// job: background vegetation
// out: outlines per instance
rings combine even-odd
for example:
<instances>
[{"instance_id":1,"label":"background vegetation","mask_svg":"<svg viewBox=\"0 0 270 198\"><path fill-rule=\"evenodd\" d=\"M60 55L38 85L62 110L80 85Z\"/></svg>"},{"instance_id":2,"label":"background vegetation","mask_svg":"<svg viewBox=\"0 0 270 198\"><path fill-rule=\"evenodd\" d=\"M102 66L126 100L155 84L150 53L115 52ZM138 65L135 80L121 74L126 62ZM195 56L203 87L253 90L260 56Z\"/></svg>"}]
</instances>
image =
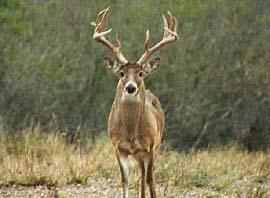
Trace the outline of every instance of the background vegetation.
<instances>
[{"instance_id":1,"label":"background vegetation","mask_svg":"<svg viewBox=\"0 0 270 198\"><path fill-rule=\"evenodd\" d=\"M151 45L160 40L163 26L161 14L169 10L179 19L179 41L155 54L161 58L161 69L146 80L146 84L160 99L166 112L166 124L163 149L156 167L156 179L158 195L166 197L177 197L181 195L188 197L269 197L270 165L269 149L270 141L270 0L175 0L135 1L113 0L0 0L0 195L6 184L8 193L12 184L58 186L72 184L86 184L99 193L105 191L99 187L104 186L114 197L121 194L120 183L115 184L120 175L112 147L106 136L107 119L114 96L117 79L108 74L103 67L103 57L111 53L92 39L93 29L90 25L100 10L111 4L107 27L113 27L113 33L109 36L112 41L117 31L123 45L123 51L129 60L136 60L142 54L146 28L151 32ZM139 196L139 169L131 161L130 182L131 196ZM176 152L173 148L190 152Z\"/></svg>"},{"instance_id":2,"label":"background vegetation","mask_svg":"<svg viewBox=\"0 0 270 198\"><path fill-rule=\"evenodd\" d=\"M82 0L0 0L0 132L6 131L16 137L17 132L25 128L39 124L44 132L54 128L78 138L83 143L87 135L94 138L106 131L107 118L113 99L117 80L106 73L102 65L104 56L109 53L104 47L92 40L93 29L90 25L100 10L110 5L112 6L106 27L113 27L113 33L117 32L123 44L123 51L130 60L135 60L142 54L144 38L146 29L150 29L152 45L162 37L162 21L161 14L169 10L179 19L180 25L179 30L180 40L175 44L160 51L161 69L146 81L146 85L160 98L166 113L166 125L164 138L174 147L183 150L194 148L210 147L235 141L251 150L267 149L270 144L270 52L270 1L262 0L218 0L139 1L114 0L110 1Z\"/></svg>"},{"instance_id":3,"label":"background vegetation","mask_svg":"<svg viewBox=\"0 0 270 198\"><path fill-rule=\"evenodd\" d=\"M4 133L0 135L0 194L4 197L22 197L21 188L13 195L3 194L5 190L4 186L8 186L8 192L12 191L12 186L31 186L46 185L49 187L62 187L69 189L75 184L85 185L89 189L96 189L92 193L88 193L85 197L122 197L122 193L120 175L118 164L111 144L106 136L95 140L88 139L83 150L73 144L66 143L65 137L61 135L60 131L50 131L50 133L44 133L40 127L32 127L22 131L15 139ZM199 151L191 154L187 153L174 151L168 148L164 148L157 161L155 175L157 193L158 197L194 197L215 198L219 197L240 198L268 198L270 195L270 157L269 152L255 152L249 153L246 151L240 150L234 145L229 145L222 148ZM129 187L131 197L139 197L140 187L140 172L137 164L130 158L130 168L129 173L130 183ZM54 189L56 196L44 196L47 197L83 197L80 193L82 189L78 190L76 195L71 196ZM34 197L33 194L29 194L25 197ZM109 193L100 195L101 191Z\"/></svg>"}]
</instances>

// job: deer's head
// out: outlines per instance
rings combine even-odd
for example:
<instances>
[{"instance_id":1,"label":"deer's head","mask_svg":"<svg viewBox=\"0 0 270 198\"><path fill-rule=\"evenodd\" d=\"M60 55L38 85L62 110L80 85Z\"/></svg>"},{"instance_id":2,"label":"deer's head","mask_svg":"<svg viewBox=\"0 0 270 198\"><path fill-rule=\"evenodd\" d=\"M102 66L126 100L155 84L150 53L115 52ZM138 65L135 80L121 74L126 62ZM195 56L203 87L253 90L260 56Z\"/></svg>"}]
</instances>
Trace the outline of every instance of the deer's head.
<instances>
[{"instance_id":1,"label":"deer's head","mask_svg":"<svg viewBox=\"0 0 270 198\"><path fill-rule=\"evenodd\" d=\"M110 57L105 57L104 60L104 64L107 70L108 70L116 75L117 75L120 80L120 82L124 88L124 92L127 94L133 95L137 95L141 86L143 83L143 79L159 67L160 58L155 58L150 61L146 63L141 65L136 62L129 62L125 64L118 63L117 61Z\"/></svg>"},{"instance_id":2,"label":"deer's head","mask_svg":"<svg viewBox=\"0 0 270 198\"><path fill-rule=\"evenodd\" d=\"M146 36L144 47L144 52L138 61L132 62L127 60L120 50L121 48L121 43L116 33L116 40L117 46L114 46L108 39L107 41L106 35L111 32L111 29L105 31L105 26L107 14L109 10L109 7L100 12L97 17L96 22L90 23L96 27L92 38L103 44L108 48L114 53L118 60L118 61L110 57L104 57L104 64L106 69L110 71L119 77L119 81L122 85L123 89L123 92L127 95L135 96L139 93L141 85L143 85L143 79L147 76L153 73L159 66L160 58L155 58L147 62L146 62L149 57L156 51L163 46L169 43L175 42L178 38L177 32L178 24L177 20L169 11L168 14L170 19L169 26L165 16L163 14L164 28L164 32L163 39L152 47L150 49L149 46L150 33L147 29Z\"/></svg>"}]
</instances>

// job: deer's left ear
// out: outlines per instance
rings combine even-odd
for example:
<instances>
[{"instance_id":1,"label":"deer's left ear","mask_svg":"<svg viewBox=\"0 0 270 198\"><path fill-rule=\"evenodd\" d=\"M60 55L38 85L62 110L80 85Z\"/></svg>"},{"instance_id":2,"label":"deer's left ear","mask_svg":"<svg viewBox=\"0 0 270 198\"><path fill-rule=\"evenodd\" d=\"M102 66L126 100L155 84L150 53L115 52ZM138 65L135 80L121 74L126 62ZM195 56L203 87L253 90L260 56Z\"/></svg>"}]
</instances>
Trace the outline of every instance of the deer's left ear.
<instances>
[{"instance_id":1,"label":"deer's left ear","mask_svg":"<svg viewBox=\"0 0 270 198\"><path fill-rule=\"evenodd\" d=\"M151 60L144 64L143 63L143 67L142 65L145 75L145 76L149 76L148 75L153 73L155 70L159 68L160 58L155 58Z\"/></svg>"}]
</instances>

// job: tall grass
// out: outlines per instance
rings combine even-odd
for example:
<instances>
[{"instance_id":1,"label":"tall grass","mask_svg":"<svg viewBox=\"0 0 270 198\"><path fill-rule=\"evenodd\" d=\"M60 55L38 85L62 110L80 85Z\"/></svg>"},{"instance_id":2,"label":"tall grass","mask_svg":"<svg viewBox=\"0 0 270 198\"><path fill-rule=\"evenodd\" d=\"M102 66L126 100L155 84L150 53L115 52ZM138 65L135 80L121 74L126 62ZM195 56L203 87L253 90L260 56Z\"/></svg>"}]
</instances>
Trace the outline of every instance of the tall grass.
<instances>
[{"instance_id":1,"label":"tall grass","mask_svg":"<svg viewBox=\"0 0 270 198\"><path fill-rule=\"evenodd\" d=\"M64 185L74 183L79 183L87 185L88 178L112 179L116 181L120 182L120 176L116 159L110 141L105 137L99 138L95 143L91 140L87 140L84 148L67 143L66 138L60 134L57 130L47 133L41 132L40 126L23 130L17 137L12 137L6 133L0 134L0 185L16 184L27 185L37 185L41 184L50 185ZM242 195L244 193L255 193L264 197L269 196L270 184L270 156L269 152L258 152L250 153L239 149L235 146L231 145L223 148L201 151L194 153L180 153L169 149L165 149L161 153L156 165L156 181L158 185L163 185L165 190L172 187L179 190L179 192L194 190L209 190L216 193ZM138 189L139 184L140 173L135 161L131 161L130 183L132 188Z\"/></svg>"},{"instance_id":2,"label":"tall grass","mask_svg":"<svg viewBox=\"0 0 270 198\"><path fill-rule=\"evenodd\" d=\"M86 146L85 151L81 151L80 147L67 143L65 137L60 135L57 130L50 133L42 133L39 127L34 128L22 131L17 137L11 138L6 132L0 136L0 178L1 184L10 184L14 183L27 185L30 184L49 184L54 185L58 184L79 183L85 183L89 176L104 175L106 171L110 171L111 168L115 167L113 155L109 155L111 147L106 145L105 140L101 140L94 145L89 141ZM103 171L103 164L107 164L105 169Z\"/></svg>"}]
</instances>

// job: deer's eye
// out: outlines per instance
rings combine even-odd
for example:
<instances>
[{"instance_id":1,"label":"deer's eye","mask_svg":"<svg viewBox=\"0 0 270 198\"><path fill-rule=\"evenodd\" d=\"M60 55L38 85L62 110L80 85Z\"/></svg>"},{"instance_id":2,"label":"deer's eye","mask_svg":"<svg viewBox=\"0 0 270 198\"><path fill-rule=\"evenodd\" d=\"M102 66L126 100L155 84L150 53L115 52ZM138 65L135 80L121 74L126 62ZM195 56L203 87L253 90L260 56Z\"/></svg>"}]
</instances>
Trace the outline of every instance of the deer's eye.
<instances>
[{"instance_id":1,"label":"deer's eye","mask_svg":"<svg viewBox=\"0 0 270 198\"><path fill-rule=\"evenodd\" d=\"M125 74L122 70L120 73L121 78L122 78L126 75Z\"/></svg>"},{"instance_id":2,"label":"deer's eye","mask_svg":"<svg viewBox=\"0 0 270 198\"><path fill-rule=\"evenodd\" d=\"M138 75L139 77L143 77L143 72L139 72Z\"/></svg>"}]
</instances>

